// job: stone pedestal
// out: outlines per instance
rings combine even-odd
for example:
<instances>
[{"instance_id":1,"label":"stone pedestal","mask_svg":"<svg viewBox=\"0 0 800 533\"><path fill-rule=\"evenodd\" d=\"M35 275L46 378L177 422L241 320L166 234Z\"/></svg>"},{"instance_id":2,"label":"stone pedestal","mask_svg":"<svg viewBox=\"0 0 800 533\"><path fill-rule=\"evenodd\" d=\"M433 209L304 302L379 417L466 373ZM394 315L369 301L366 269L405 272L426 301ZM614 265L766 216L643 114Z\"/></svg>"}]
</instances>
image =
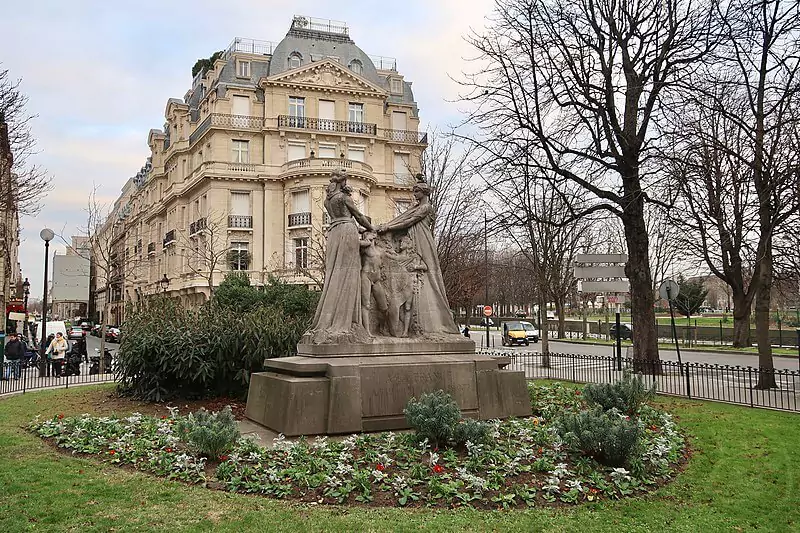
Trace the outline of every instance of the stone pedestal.
<instances>
[{"instance_id":1,"label":"stone pedestal","mask_svg":"<svg viewBox=\"0 0 800 533\"><path fill-rule=\"evenodd\" d=\"M299 356L268 360L265 372L252 374L246 412L248 419L288 436L349 433L407 428L403 410L410 398L440 389L450 393L460 406L465 416L481 419L505 418L511 416L530 416L531 408L524 372L504 370L509 361L505 358L494 358L474 353L474 343L469 341L446 343L406 343L350 345L298 345Z\"/></svg>"}]
</instances>

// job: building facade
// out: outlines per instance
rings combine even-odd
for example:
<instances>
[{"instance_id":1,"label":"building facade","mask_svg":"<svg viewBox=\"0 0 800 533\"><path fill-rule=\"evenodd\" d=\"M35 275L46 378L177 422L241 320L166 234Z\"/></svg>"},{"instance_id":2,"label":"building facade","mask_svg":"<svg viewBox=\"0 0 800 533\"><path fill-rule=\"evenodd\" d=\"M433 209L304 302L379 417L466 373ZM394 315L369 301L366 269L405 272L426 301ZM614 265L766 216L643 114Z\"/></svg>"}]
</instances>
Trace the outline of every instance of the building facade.
<instances>
[{"instance_id":1,"label":"building facade","mask_svg":"<svg viewBox=\"0 0 800 533\"><path fill-rule=\"evenodd\" d=\"M91 255L88 236L73 236L64 254L55 253L53 257L50 296L50 307L53 318L64 320L78 317L85 318L89 316L88 308L90 289L90 259Z\"/></svg>"},{"instance_id":2,"label":"building facade","mask_svg":"<svg viewBox=\"0 0 800 533\"><path fill-rule=\"evenodd\" d=\"M200 305L230 270L247 273L254 284L261 284L270 275L311 286L318 285L324 261L324 238L327 222L323 201L332 170L345 169L356 205L376 223L390 220L410 205L413 176L418 172L427 137L419 132L419 113L410 85L391 58L367 56L352 40L345 23L295 16L286 37L278 43L236 38L208 69L197 72L184 98L167 100L164 128L149 131L150 156L141 171L127 182L103 231L108 233L110 282L107 292L97 283L98 311L101 300L117 307L162 290L190 305Z\"/></svg>"},{"instance_id":3,"label":"building facade","mask_svg":"<svg viewBox=\"0 0 800 533\"><path fill-rule=\"evenodd\" d=\"M0 326L0 331L6 331L6 318L10 310L18 310L19 302L22 297L22 281L18 253L20 243L19 226L19 217L13 189L16 181L12 173L13 159L8 134L8 125L0 113L0 306L3 310L4 317Z\"/></svg>"}]
</instances>

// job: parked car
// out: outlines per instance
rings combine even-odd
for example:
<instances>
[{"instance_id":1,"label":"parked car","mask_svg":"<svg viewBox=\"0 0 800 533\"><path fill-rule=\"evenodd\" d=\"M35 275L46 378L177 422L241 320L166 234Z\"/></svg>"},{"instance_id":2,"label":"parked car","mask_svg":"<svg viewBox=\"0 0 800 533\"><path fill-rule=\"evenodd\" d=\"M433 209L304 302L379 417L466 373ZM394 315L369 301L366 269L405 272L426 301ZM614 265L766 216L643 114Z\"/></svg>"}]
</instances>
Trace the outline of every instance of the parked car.
<instances>
[{"instance_id":1,"label":"parked car","mask_svg":"<svg viewBox=\"0 0 800 533\"><path fill-rule=\"evenodd\" d=\"M524 321L520 322L526 333L527 338L529 342L538 343L540 334L539 331L532 323Z\"/></svg>"},{"instance_id":2,"label":"parked car","mask_svg":"<svg viewBox=\"0 0 800 533\"><path fill-rule=\"evenodd\" d=\"M120 339L121 332L119 328L113 327L107 327L106 334L106 342L119 343Z\"/></svg>"},{"instance_id":3,"label":"parked car","mask_svg":"<svg viewBox=\"0 0 800 533\"><path fill-rule=\"evenodd\" d=\"M67 336L68 340L77 340L83 338L85 334L84 330L79 326L71 326L68 332Z\"/></svg>"},{"instance_id":4,"label":"parked car","mask_svg":"<svg viewBox=\"0 0 800 533\"><path fill-rule=\"evenodd\" d=\"M527 334L521 322L513 321L515 322L503 322L503 331L501 339L501 344L504 346L512 346L515 344L520 344L529 345L529 342Z\"/></svg>"},{"instance_id":5,"label":"parked car","mask_svg":"<svg viewBox=\"0 0 800 533\"><path fill-rule=\"evenodd\" d=\"M620 336L622 340L632 340L632 325L628 324L622 323L620 329L621 331ZM612 338L615 339L617 338L617 331L616 324L612 324L609 329L609 333Z\"/></svg>"},{"instance_id":6,"label":"parked car","mask_svg":"<svg viewBox=\"0 0 800 533\"><path fill-rule=\"evenodd\" d=\"M99 338L101 335L102 325L98 324L93 326L92 325L90 332L91 335Z\"/></svg>"},{"instance_id":7,"label":"parked car","mask_svg":"<svg viewBox=\"0 0 800 533\"><path fill-rule=\"evenodd\" d=\"M85 321L80 324L81 329L87 332L91 331L92 327L92 325L88 322Z\"/></svg>"}]
</instances>

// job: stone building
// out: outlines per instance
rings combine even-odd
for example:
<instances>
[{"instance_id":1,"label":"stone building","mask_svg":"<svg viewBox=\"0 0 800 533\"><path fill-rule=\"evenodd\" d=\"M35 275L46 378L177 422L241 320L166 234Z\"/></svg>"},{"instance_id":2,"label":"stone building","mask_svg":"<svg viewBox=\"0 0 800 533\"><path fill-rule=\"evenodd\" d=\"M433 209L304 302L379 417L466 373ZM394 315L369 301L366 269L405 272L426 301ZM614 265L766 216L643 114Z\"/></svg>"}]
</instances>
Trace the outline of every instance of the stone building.
<instances>
[{"instance_id":1,"label":"stone building","mask_svg":"<svg viewBox=\"0 0 800 533\"><path fill-rule=\"evenodd\" d=\"M22 281L18 253L20 243L19 228L19 216L13 191L16 182L12 173L13 157L8 136L8 125L0 112L0 307L3 311L4 317L0 324L0 331L4 331L6 326L5 318L10 306L16 308L16 301L22 297Z\"/></svg>"},{"instance_id":2,"label":"stone building","mask_svg":"<svg viewBox=\"0 0 800 533\"><path fill-rule=\"evenodd\" d=\"M76 317L87 318L89 314L88 308L90 289L90 260L91 254L88 236L71 236L71 244L67 246L64 254L53 253L50 294L50 309L53 316L59 319L71 319Z\"/></svg>"},{"instance_id":3,"label":"stone building","mask_svg":"<svg viewBox=\"0 0 800 533\"><path fill-rule=\"evenodd\" d=\"M418 170L427 139L419 130L419 115L410 84L398 70L395 59L367 55L352 41L345 23L295 16L287 34L279 43L238 38L196 75L183 99L170 98L166 104L164 129L151 129L147 140L151 153L143 169L127 182L104 231L114 236L110 238L114 274L107 297L98 281L97 298L115 305L163 290L191 306L202 303L230 270L246 272L254 284L262 284L269 275L312 286L320 282L327 217L322 203L332 169L345 168L356 204L376 222L387 221L410 205L412 177Z\"/></svg>"}]
</instances>

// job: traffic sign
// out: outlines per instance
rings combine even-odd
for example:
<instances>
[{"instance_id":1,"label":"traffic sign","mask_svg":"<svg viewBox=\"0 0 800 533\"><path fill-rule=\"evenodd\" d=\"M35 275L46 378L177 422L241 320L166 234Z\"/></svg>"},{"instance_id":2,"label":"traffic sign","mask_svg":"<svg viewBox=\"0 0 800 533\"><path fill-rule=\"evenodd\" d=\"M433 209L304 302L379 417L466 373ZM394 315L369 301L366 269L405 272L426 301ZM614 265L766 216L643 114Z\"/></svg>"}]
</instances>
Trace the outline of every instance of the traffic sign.
<instances>
[{"instance_id":1,"label":"traffic sign","mask_svg":"<svg viewBox=\"0 0 800 533\"><path fill-rule=\"evenodd\" d=\"M671 280L666 280L659 286L659 294L662 299L667 300L673 300L678 296L679 292L679 286L675 281Z\"/></svg>"},{"instance_id":2,"label":"traffic sign","mask_svg":"<svg viewBox=\"0 0 800 533\"><path fill-rule=\"evenodd\" d=\"M483 312L484 316L488 317L492 315L493 311L492 306L487 305L485 306L484 307Z\"/></svg>"}]
</instances>

